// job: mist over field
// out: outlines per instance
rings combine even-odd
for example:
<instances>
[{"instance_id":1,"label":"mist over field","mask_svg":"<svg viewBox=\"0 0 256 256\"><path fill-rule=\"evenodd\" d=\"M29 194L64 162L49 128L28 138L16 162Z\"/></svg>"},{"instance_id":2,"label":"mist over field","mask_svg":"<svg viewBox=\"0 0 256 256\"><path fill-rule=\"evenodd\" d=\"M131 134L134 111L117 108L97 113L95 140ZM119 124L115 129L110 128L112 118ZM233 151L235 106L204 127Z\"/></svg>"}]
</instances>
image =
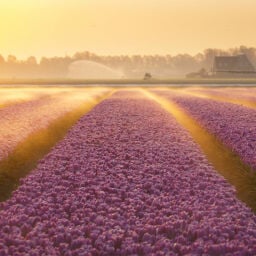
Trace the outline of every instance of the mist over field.
<instances>
[{"instance_id":1,"label":"mist over field","mask_svg":"<svg viewBox=\"0 0 256 256\"><path fill-rule=\"evenodd\" d=\"M77 78L100 79L131 78L142 78L147 71L155 78L171 78L184 77L191 72L197 71L203 68L210 70L213 64L213 60L215 56L228 55L246 54L254 66L256 66L256 48L252 47L241 46L236 48L232 48L227 50L217 49L207 49L201 53L192 56L188 54L168 55L112 55L102 56L86 51L82 52L78 52L71 56L42 57L40 60L33 56L24 60L18 59L14 55L10 55L5 58L0 55L0 78Z\"/></svg>"},{"instance_id":2,"label":"mist over field","mask_svg":"<svg viewBox=\"0 0 256 256\"><path fill-rule=\"evenodd\" d=\"M68 68L68 72L67 77L70 78L79 78L98 79L117 79L124 78L124 74L123 73L108 66L103 64L92 61L84 60L79 60L81 61L76 61L71 63Z\"/></svg>"}]
</instances>

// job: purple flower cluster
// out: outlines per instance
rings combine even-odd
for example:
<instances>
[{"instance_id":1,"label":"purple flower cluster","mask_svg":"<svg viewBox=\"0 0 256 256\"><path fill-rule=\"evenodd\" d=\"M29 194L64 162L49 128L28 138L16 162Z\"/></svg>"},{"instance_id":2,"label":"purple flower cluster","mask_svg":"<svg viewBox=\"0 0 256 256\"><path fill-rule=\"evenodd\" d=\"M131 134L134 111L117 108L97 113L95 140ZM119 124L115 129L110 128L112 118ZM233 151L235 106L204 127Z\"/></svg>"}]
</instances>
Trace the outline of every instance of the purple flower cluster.
<instances>
[{"instance_id":1,"label":"purple flower cluster","mask_svg":"<svg viewBox=\"0 0 256 256\"><path fill-rule=\"evenodd\" d=\"M189 135L169 114L153 101L143 98L143 94L120 92L98 105L72 128L64 139L43 159L32 173L22 180L22 184L13 194L12 198L0 205L0 255L114 255L256 255L256 216L241 202L235 196L234 188L210 167L207 161Z\"/></svg>"},{"instance_id":2,"label":"purple flower cluster","mask_svg":"<svg viewBox=\"0 0 256 256\"><path fill-rule=\"evenodd\" d=\"M157 92L162 96L166 97L176 102L205 127L210 132L218 138L228 147L234 152L238 154L245 163L249 165L252 169L256 169L256 111L245 107L230 103L216 101L209 99L205 99L189 96L174 94L171 92Z\"/></svg>"},{"instance_id":3,"label":"purple flower cluster","mask_svg":"<svg viewBox=\"0 0 256 256\"><path fill-rule=\"evenodd\" d=\"M91 100L98 95L105 91L97 90L84 91L81 97L81 89L64 92L58 93L55 91L49 92L47 96L41 91L42 96L32 100L9 106L0 110L0 123L1 121L0 130L0 161L7 157L15 148L18 144L26 139L29 135L47 127L53 121L78 107L87 101Z\"/></svg>"}]
</instances>

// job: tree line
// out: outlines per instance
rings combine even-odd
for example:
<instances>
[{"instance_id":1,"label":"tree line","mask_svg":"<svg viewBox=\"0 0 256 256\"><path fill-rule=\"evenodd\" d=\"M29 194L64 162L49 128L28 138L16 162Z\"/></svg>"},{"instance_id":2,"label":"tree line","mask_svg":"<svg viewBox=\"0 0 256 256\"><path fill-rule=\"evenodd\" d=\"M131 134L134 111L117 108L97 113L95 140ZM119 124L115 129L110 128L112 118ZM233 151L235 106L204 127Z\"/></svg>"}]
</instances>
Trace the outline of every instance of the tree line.
<instances>
[{"instance_id":1,"label":"tree line","mask_svg":"<svg viewBox=\"0 0 256 256\"><path fill-rule=\"evenodd\" d=\"M103 64L114 69L122 71L127 78L142 78L146 72L150 73L153 77L160 78L182 77L191 72L197 71L203 68L210 70L213 63L214 56L246 54L254 66L256 66L256 48L252 47L241 46L236 48L232 48L227 50L217 49L207 49L204 51L193 56L188 54L168 55L136 55L130 56L126 55L114 56L101 56L87 51L75 53L73 56L57 57L42 57L39 61L36 57L32 56L24 60L17 59L14 55L10 55L5 58L0 54L0 78L63 78L68 76L69 65L73 62L81 60L91 61Z\"/></svg>"}]
</instances>

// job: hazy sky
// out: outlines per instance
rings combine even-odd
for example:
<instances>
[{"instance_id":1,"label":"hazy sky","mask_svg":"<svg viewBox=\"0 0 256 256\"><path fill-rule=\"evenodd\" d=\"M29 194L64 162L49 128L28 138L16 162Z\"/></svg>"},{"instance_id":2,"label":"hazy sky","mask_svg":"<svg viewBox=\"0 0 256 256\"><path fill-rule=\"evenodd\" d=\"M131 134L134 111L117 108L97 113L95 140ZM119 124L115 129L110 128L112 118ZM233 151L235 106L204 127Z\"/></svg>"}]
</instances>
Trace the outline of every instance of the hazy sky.
<instances>
[{"instance_id":1,"label":"hazy sky","mask_svg":"<svg viewBox=\"0 0 256 256\"><path fill-rule=\"evenodd\" d=\"M44 55L49 56L71 54L77 51L86 50L105 55L128 54L174 54L187 52L193 54L201 51L208 47L219 48L227 48L241 45L256 46L256 35L255 31L256 19L256 0L250 0L0 0L0 54L6 56L11 53L23 58L32 55L40 56Z\"/></svg>"}]
</instances>

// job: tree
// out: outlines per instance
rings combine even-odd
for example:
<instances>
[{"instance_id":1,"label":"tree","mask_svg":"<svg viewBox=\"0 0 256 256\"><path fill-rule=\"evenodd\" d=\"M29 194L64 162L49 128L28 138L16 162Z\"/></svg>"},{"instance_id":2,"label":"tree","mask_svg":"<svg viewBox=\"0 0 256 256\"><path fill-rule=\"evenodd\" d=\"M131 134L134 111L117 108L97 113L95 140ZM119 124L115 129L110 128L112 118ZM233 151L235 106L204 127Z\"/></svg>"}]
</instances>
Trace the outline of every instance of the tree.
<instances>
[{"instance_id":1,"label":"tree","mask_svg":"<svg viewBox=\"0 0 256 256\"><path fill-rule=\"evenodd\" d=\"M31 65L35 65L36 66L37 65L37 61L35 57L33 56L31 56L27 58L26 63L27 64Z\"/></svg>"},{"instance_id":2,"label":"tree","mask_svg":"<svg viewBox=\"0 0 256 256\"><path fill-rule=\"evenodd\" d=\"M8 63L12 64L17 63L17 58L13 55L8 55L7 60Z\"/></svg>"},{"instance_id":3,"label":"tree","mask_svg":"<svg viewBox=\"0 0 256 256\"><path fill-rule=\"evenodd\" d=\"M0 57L0 64L4 64L5 62L5 60L3 56L1 54Z\"/></svg>"}]
</instances>

